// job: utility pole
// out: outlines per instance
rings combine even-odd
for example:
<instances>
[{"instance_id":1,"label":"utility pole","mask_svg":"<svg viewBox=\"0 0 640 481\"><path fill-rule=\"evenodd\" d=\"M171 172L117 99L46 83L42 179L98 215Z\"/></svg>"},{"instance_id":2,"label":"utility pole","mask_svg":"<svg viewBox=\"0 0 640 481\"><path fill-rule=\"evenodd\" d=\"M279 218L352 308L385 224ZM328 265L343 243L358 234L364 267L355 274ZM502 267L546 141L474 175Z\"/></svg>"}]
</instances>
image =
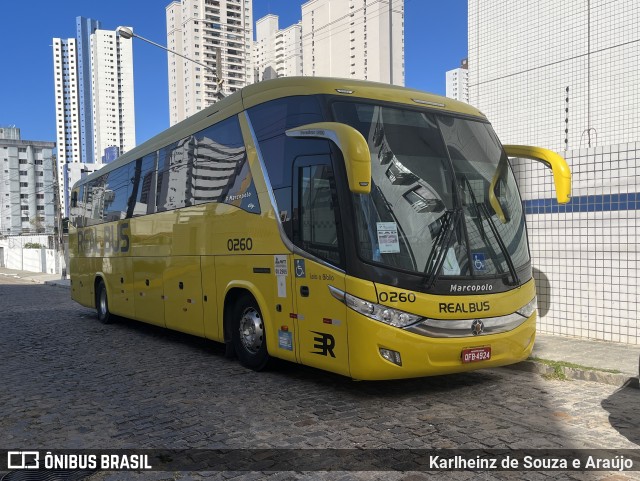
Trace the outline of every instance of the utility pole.
<instances>
[{"instance_id":1,"label":"utility pole","mask_svg":"<svg viewBox=\"0 0 640 481\"><path fill-rule=\"evenodd\" d=\"M52 154L52 163L54 183L54 206L56 222L55 237L55 251L61 266L61 278L66 280L67 274L66 263L64 253L64 241L61 205L59 197L59 184L57 162L57 157Z\"/></svg>"},{"instance_id":2,"label":"utility pole","mask_svg":"<svg viewBox=\"0 0 640 481\"><path fill-rule=\"evenodd\" d=\"M390 70L389 75L389 81L390 85L393 85L393 25L393 10L392 8L393 0L389 0L388 4L389 10L389 66Z\"/></svg>"}]
</instances>

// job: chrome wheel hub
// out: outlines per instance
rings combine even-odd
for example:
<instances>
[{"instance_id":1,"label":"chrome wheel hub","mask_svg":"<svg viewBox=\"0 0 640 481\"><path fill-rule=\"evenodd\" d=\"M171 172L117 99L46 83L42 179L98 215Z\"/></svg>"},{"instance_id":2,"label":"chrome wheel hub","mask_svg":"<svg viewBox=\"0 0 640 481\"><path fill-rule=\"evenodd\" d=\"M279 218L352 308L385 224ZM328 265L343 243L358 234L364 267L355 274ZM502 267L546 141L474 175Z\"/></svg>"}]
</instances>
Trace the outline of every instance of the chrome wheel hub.
<instances>
[{"instance_id":1,"label":"chrome wheel hub","mask_svg":"<svg viewBox=\"0 0 640 481\"><path fill-rule=\"evenodd\" d=\"M249 307L243 313L239 325L239 329L240 339L244 348L249 352L253 354L257 353L263 345L264 325L259 313L255 308Z\"/></svg>"}]
</instances>

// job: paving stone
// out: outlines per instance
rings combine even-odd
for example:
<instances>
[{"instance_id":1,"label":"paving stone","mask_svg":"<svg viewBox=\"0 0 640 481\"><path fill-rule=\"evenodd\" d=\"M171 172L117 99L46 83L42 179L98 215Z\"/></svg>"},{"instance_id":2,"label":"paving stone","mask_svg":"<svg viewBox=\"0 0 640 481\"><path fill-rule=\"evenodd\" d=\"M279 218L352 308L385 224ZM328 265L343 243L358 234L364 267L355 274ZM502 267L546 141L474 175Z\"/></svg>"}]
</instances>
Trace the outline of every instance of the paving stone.
<instances>
[{"instance_id":1,"label":"paving stone","mask_svg":"<svg viewBox=\"0 0 640 481\"><path fill-rule=\"evenodd\" d=\"M3 388L0 392L0 435L4 446L50 449L77 448L113 449L122 448L348 448L397 448L411 449L520 447L524 449L547 448L585 448L636 449L640 448L639 390L583 381L551 381L527 371L499 369L432 378L386 382L355 382L343 377L284 362L276 370L256 374L225 358L221 345L128 320L106 326L99 323L94 313L69 300L69 291L2 276L0 280L0 362ZM443 473L403 472L189 472L97 472L90 481L134 481L255 479L402 480L415 481ZM612 481L640 478L640 472L609 473L483 472L449 472L445 478L457 480L484 479L605 479Z\"/></svg>"}]
</instances>

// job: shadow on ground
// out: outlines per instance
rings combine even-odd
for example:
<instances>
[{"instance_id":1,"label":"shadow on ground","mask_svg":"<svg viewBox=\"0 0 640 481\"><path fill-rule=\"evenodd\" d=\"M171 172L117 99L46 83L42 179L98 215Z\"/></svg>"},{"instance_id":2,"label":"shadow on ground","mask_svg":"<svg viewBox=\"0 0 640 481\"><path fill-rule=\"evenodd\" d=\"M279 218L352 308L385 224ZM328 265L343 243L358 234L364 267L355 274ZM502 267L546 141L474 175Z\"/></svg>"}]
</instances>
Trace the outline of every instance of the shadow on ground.
<instances>
[{"instance_id":1,"label":"shadow on ground","mask_svg":"<svg viewBox=\"0 0 640 481\"><path fill-rule=\"evenodd\" d=\"M609 420L612 427L634 444L640 446L640 390L631 386L633 381L631 380L626 384L617 390L600 404L609 414Z\"/></svg>"}]
</instances>

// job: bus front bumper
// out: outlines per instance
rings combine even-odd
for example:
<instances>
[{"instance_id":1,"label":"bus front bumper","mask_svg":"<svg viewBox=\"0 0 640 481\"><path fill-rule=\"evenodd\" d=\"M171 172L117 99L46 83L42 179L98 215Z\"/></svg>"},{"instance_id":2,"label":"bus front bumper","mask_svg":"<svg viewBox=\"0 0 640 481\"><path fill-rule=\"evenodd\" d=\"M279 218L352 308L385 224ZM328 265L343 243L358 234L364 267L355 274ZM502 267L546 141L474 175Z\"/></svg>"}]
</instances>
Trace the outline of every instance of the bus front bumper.
<instances>
[{"instance_id":1,"label":"bus front bumper","mask_svg":"<svg viewBox=\"0 0 640 481\"><path fill-rule=\"evenodd\" d=\"M425 336L417 334L376 321L350 310L348 314L350 363L351 378L362 380L383 380L430 376L463 372L512 364L525 360L531 353L535 339L536 313L515 329L497 334L450 338Z\"/></svg>"}]
</instances>

